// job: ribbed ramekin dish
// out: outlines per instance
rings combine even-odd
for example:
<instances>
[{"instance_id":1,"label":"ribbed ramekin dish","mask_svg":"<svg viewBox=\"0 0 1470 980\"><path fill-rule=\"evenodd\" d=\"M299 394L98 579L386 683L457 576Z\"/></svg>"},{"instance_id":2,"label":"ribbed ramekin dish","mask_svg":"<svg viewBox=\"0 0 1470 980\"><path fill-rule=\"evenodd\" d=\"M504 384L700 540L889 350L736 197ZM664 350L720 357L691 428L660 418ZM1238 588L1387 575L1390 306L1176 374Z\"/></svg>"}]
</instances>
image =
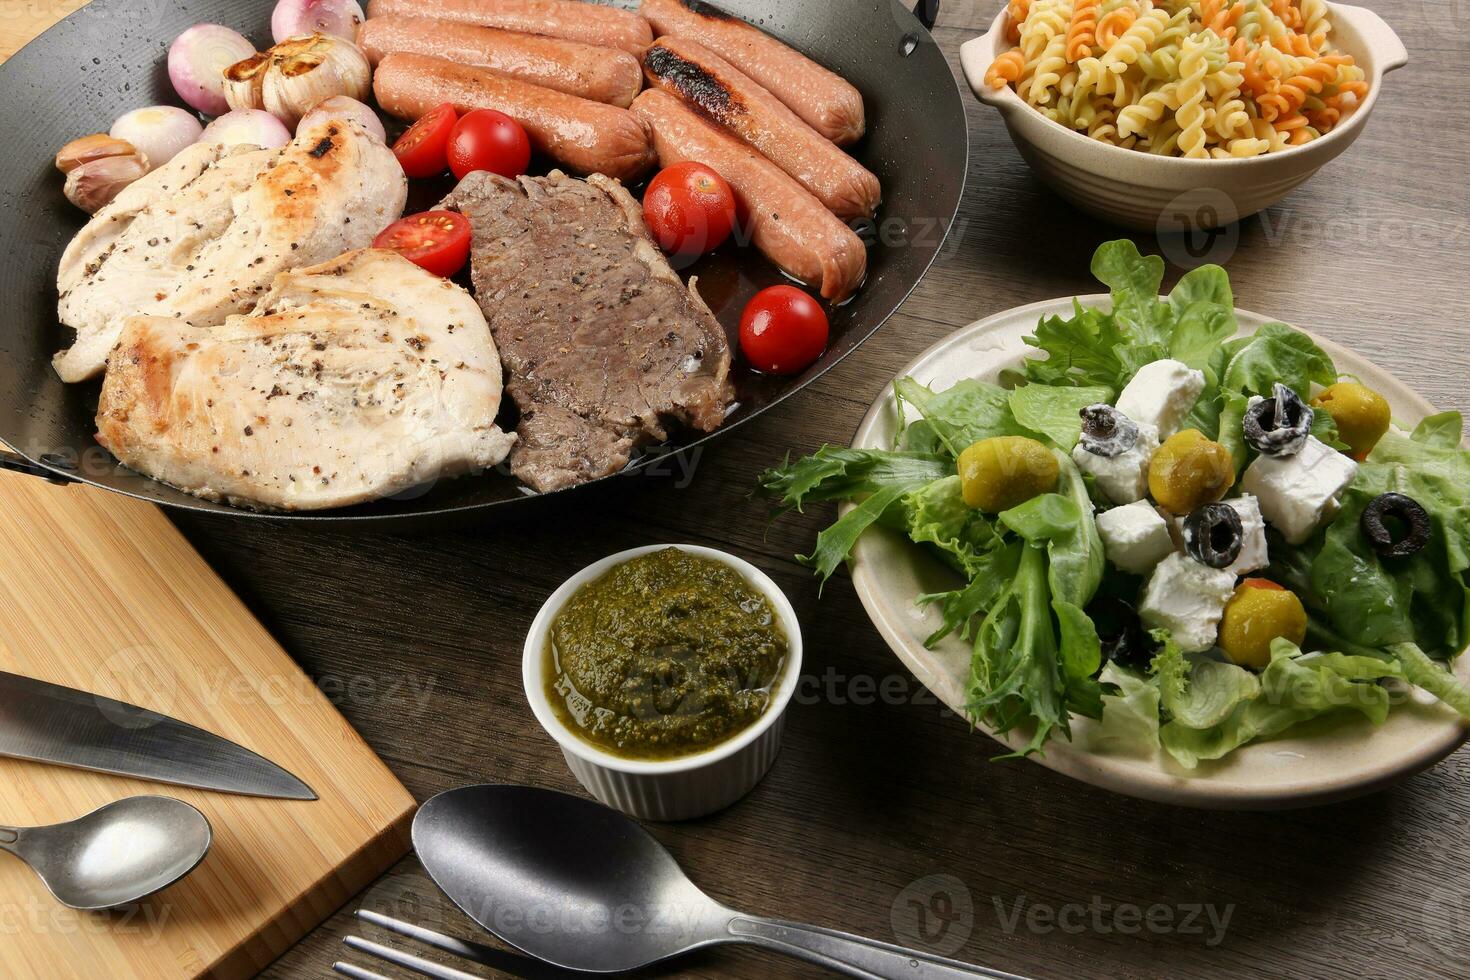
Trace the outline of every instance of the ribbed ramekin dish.
<instances>
[{"instance_id":1,"label":"ribbed ramekin dish","mask_svg":"<svg viewBox=\"0 0 1470 980\"><path fill-rule=\"evenodd\" d=\"M1347 149L1359 137L1378 100L1386 74L1407 65L1409 55L1402 41L1378 14L1364 7L1330 3L1333 24L1332 43L1364 69L1370 89L1364 104L1326 135L1300 147L1247 159L1205 160L1158 156L1108 145L1054 122L1030 106L1009 86L992 90L983 79L994 59L1007 51L1005 3L987 33L962 45L960 56L966 79L979 100L1000 110L1016 147L1039 176L1063 197L1090 214L1131 229L1155 233L1195 231L1225 226L1271 207Z\"/></svg>"},{"instance_id":2,"label":"ribbed ramekin dish","mask_svg":"<svg viewBox=\"0 0 1470 980\"><path fill-rule=\"evenodd\" d=\"M779 752L784 726L784 713L799 683L802 661L802 639L796 615L787 597L767 575L743 559L712 549L689 545L654 545L617 553L587 567L564 583L543 605L529 631L523 652L523 681L526 695L539 724L557 741L575 778L596 800L642 820L677 821L704 816L727 807L751 791L769 771ZM551 622L580 587L626 561L671 547L730 566L768 599L788 640L788 655L766 711L756 722L731 739L699 753L667 760L649 761L626 759L604 751L569 729L555 713L545 691L545 671Z\"/></svg>"}]
</instances>

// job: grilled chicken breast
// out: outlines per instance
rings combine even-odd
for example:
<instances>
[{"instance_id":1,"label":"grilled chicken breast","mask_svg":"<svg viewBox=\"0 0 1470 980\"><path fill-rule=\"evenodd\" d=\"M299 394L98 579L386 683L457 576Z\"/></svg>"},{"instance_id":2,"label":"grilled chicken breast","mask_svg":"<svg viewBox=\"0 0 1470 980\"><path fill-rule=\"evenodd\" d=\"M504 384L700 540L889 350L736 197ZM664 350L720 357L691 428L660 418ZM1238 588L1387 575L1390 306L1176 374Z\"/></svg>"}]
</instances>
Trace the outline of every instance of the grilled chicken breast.
<instances>
[{"instance_id":1,"label":"grilled chicken breast","mask_svg":"<svg viewBox=\"0 0 1470 980\"><path fill-rule=\"evenodd\" d=\"M97 417L98 440L130 468L202 497L258 508L300 510L345 506L385 496L428 482L494 466L504 459L516 438L495 426L502 391L502 367L486 321L474 299L459 286L422 270L394 252L368 249L350 253L325 264L280 274L252 314L231 316L221 325L199 328L172 317L140 316L127 319L107 370Z\"/></svg>"},{"instance_id":2,"label":"grilled chicken breast","mask_svg":"<svg viewBox=\"0 0 1470 980\"><path fill-rule=\"evenodd\" d=\"M129 186L83 228L65 251L58 272L60 323L76 329L75 343L54 358L55 369L65 382L83 381L101 372L127 316L152 313L196 327L217 326L230 315L249 311L280 272L326 261L344 252L369 245L378 232L401 215L406 199L407 180L390 149L355 122L329 120L303 129L292 143L278 150L198 144L187 148L166 164Z\"/></svg>"}]
</instances>

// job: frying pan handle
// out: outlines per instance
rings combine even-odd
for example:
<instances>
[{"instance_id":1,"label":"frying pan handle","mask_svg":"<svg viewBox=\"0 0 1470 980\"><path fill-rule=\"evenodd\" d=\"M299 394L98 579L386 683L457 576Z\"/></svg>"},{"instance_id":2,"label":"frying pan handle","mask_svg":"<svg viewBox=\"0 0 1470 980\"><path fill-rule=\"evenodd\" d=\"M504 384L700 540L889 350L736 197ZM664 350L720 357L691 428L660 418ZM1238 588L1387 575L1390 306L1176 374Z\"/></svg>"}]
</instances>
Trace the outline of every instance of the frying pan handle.
<instances>
[{"instance_id":1,"label":"frying pan handle","mask_svg":"<svg viewBox=\"0 0 1470 980\"><path fill-rule=\"evenodd\" d=\"M56 485L65 486L77 481L71 478L60 475L52 470L33 462L18 454L0 449L0 470L6 470L45 479Z\"/></svg>"},{"instance_id":2,"label":"frying pan handle","mask_svg":"<svg viewBox=\"0 0 1470 980\"><path fill-rule=\"evenodd\" d=\"M914 14L927 30L933 30L938 17L941 0L917 0L913 10Z\"/></svg>"}]
</instances>

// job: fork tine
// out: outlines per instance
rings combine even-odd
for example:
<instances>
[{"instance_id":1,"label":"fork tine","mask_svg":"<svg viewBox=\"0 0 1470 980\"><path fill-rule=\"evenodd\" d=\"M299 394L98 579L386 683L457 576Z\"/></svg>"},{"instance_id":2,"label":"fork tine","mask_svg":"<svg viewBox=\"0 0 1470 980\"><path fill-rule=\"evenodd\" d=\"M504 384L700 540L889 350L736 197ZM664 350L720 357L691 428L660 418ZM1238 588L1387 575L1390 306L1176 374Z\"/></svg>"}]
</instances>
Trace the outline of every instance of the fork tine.
<instances>
[{"instance_id":1,"label":"fork tine","mask_svg":"<svg viewBox=\"0 0 1470 980\"><path fill-rule=\"evenodd\" d=\"M426 960L420 957L354 936L346 936L343 941L349 948L392 964L408 969L435 980L484 980L473 974Z\"/></svg>"},{"instance_id":2,"label":"fork tine","mask_svg":"<svg viewBox=\"0 0 1470 980\"><path fill-rule=\"evenodd\" d=\"M500 950L480 943L455 938L366 909L359 909L355 915L362 921L437 949L526 980L558 980L581 977L585 975L540 962L522 954Z\"/></svg>"},{"instance_id":3,"label":"fork tine","mask_svg":"<svg viewBox=\"0 0 1470 980\"><path fill-rule=\"evenodd\" d=\"M400 920L365 909L359 909L356 915L360 920L435 948L486 965L497 967L510 957L518 960L522 958L482 944L458 939Z\"/></svg>"},{"instance_id":4,"label":"fork tine","mask_svg":"<svg viewBox=\"0 0 1470 980\"><path fill-rule=\"evenodd\" d=\"M390 978L356 966L350 963L340 961L333 964L333 971L348 977L352 980L390 980Z\"/></svg>"}]
</instances>

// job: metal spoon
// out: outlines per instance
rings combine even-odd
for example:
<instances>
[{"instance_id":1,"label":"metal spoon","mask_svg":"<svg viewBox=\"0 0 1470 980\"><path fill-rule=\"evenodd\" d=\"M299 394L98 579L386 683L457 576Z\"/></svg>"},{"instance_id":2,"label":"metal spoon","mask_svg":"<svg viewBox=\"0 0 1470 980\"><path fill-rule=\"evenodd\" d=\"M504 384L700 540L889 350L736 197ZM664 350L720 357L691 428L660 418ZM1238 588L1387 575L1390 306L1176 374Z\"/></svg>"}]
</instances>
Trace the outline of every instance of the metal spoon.
<instances>
[{"instance_id":1,"label":"metal spoon","mask_svg":"<svg viewBox=\"0 0 1470 980\"><path fill-rule=\"evenodd\" d=\"M983 977L1019 980L1012 975L821 928L742 915L717 903L697 888L655 839L624 815L583 798L528 787L476 786L444 792L423 805L413 822L413 845L430 876L461 910L503 941L536 958L563 968L600 973L632 971L699 948L724 944L747 944L790 955L860 978L930 980Z\"/></svg>"},{"instance_id":2,"label":"metal spoon","mask_svg":"<svg viewBox=\"0 0 1470 980\"><path fill-rule=\"evenodd\" d=\"M59 902L80 910L101 910L136 902L165 888L187 875L203 860L212 843L212 830L206 818L193 806L169 797L140 796L112 803L75 820L51 826L20 828L0 827L0 848L28 863Z\"/></svg>"}]
</instances>

